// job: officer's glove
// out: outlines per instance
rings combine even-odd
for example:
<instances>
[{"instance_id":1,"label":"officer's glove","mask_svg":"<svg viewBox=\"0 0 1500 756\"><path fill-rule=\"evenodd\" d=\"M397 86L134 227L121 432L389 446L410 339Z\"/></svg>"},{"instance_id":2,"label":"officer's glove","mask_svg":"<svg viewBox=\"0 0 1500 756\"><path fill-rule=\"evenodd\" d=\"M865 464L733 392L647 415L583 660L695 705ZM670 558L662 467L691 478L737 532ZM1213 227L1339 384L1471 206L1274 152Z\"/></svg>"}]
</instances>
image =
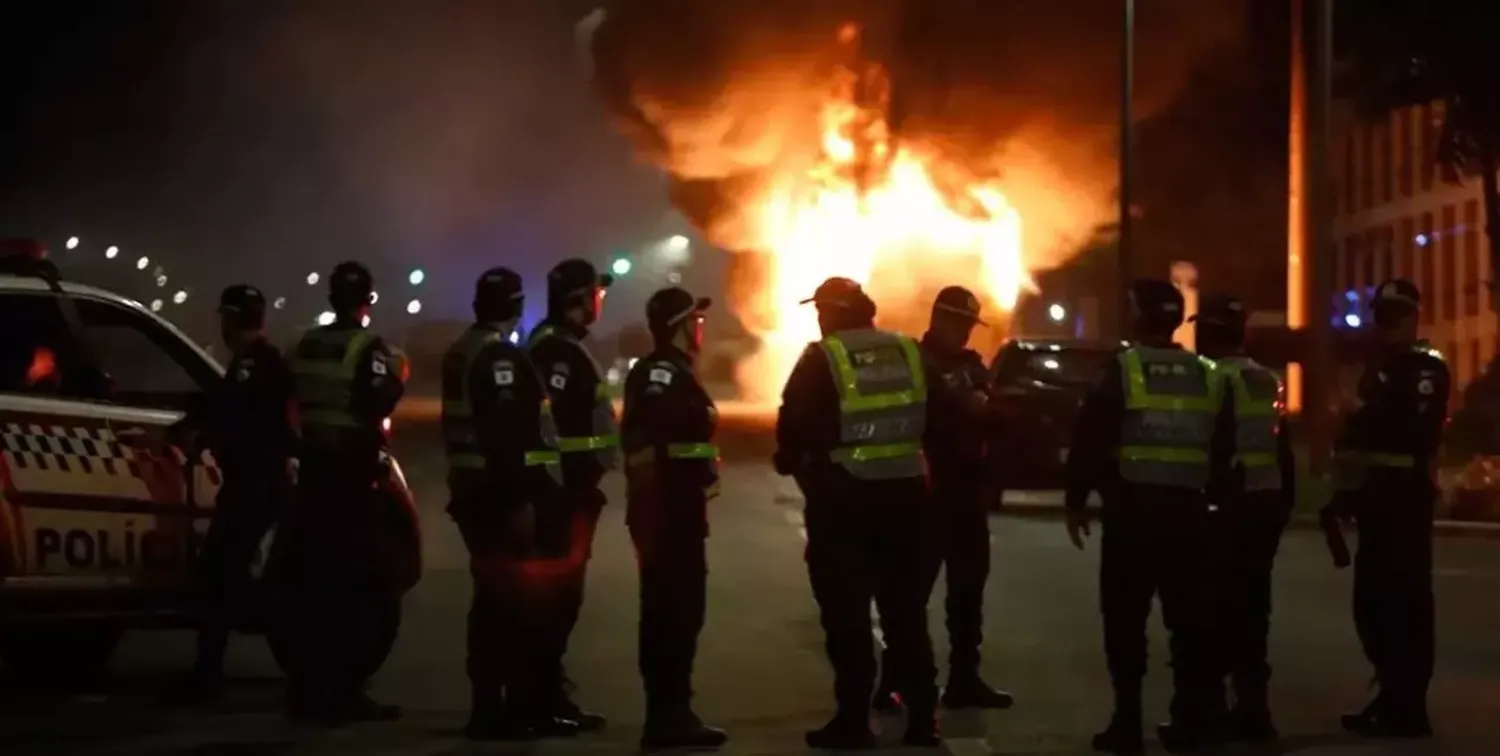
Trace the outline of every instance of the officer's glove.
<instances>
[{"instance_id":1,"label":"officer's glove","mask_svg":"<svg viewBox=\"0 0 1500 756\"><path fill-rule=\"evenodd\" d=\"M1065 511L1066 529L1070 540L1077 550L1084 550L1084 539L1091 535L1090 522L1091 515L1087 510L1067 508Z\"/></svg>"}]
</instances>

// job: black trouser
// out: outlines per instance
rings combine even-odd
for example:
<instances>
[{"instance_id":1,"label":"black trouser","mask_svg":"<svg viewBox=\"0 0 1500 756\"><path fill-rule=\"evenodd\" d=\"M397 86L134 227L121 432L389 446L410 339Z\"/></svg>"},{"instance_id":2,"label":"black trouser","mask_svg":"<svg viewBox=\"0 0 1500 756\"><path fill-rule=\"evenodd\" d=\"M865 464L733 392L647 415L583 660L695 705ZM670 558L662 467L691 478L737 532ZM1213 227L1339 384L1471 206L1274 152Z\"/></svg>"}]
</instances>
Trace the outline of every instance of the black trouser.
<instances>
[{"instance_id":1,"label":"black trouser","mask_svg":"<svg viewBox=\"0 0 1500 756\"><path fill-rule=\"evenodd\" d=\"M1223 520L1222 563L1217 593L1218 619L1223 668L1229 677L1239 705L1263 707L1271 669L1268 662L1268 639L1272 609L1272 573L1281 538L1288 519L1286 504L1279 492L1271 494L1250 494L1220 513Z\"/></svg>"},{"instance_id":2,"label":"black trouser","mask_svg":"<svg viewBox=\"0 0 1500 756\"><path fill-rule=\"evenodd\" d=\"M373 464L303 462L296 506L279 534L277 547L288 550L277 580L281 609L278 629L292 655L291 683L293 695L307 701L336 700L361 695L368 679L382 666L395 641L400 622L403 589L389 571L389 550L383 548L382 516L372 483L379 469Z\"/></svg>"},{"instance_id":3,"label":"black trouser","mask_svg":"<svg viewBox=\"0 0 1500 756\"><path fill-rule=\"evenodd\" d=\"M564 490L561 506L552 511L538 512L538 536L543 544L543 555L552 558L560 568L546 578L548 620L540 651L542 668L539 673L551 688L551 695L560 696L564 694L564 662L570 638L579 618L584 599L587 569L592 553L592 544L605 501L604 493L596 488Z\"/></svg>"},{"instance_id":4,"label":"black trouser","mask_svg":"<svg viewBox=\"0 0 1500 756\"><path fill-rule=\"evenodd\" d=\"M949 681L977 677L981 657L980 650L983 639L983 614L984 594L991 567L990 532L983 483L975 476L935 475L935 504L941 518L939 541L946 574L946 621L950 644Z\"/></svg>"},{"instance_id":5,"label":"black trouser","mask_svg":"<svg viewBox=\"0 0 1500 756\"><path fill-rule=\"evenodd\" d=\"M699 635L705 620L707 564L702 496L674 496L670 498L631 497L629 528L637 556L640 578L640 612L638 646L638 663L650 709L687 705L692 697L691 680Z\"/></svg>"},{"instance_id":6,"label":"black trouser","mask_svg":"<svg viewBox=\"0 0 1500 756\"><path fill-rule=\"evenodd\" d=\"M199 556L197 577L205 613L198 631L195 673L217 677L221 672L228 639L232 630L243 625L256 609L252 568L259 554L260 545L279 514L287 505L292 492L285 480L284 468L257 472L246 471L227 474L216 498L215 511Z\"/></svg>"},{"instance_id":7,"label":"black trouser","mask_svg":"<svg viewBox=\"0 0 1500 756\"><path fill-rule=\"evenodd\" d=\"M1386 702L1403 712L1424 712L1434 664L1434 606L1432 564L1432 527L1434 491L1426 482L1399 481L1378 489L1370 489L1358 506L1358 550L1354 563L1354 620L1365 654L1373 665Z\"/></svg>"},{"instance_id":8,"label":"black trouser","mask_svg":"<svg viewBox=\"0 0 1500 756\"><path fill-rule=\"evenodd\" d=\"M1172 718L1187 724L1198 724L1208 713L1217 668L1210 637L1212 579L1210 573L1211 526L1206 504L1199 495L1169 489L1128 486L1105 500L1100 578L1106 659L1119 705L1138 707L1142 680L1146 672L1147 650L1146 628L1154 597L1160 597L1164 623L1169 631L1174 683Z\"/></svg>"},{"instance_id":9,"label":"black trouser","mask_svg":"<svg viewBox=\"0 0 1500 756\"><path fill-rule=\"evenodd\" d=\"M806 556L811 584L825 634L826 650L835 672L835 695L841 716L862 717L867 713L877 673L870 611L872 598L877 606L889 653L890 666L885 673L892 688L901 691L910 710L921 717L936 708L935 668L926 611L937 567L924 479L858 481L841 472L829 472L824 479L805 484L807 545Z\"/></svg>"},{"instance_id":10,"label":"black trouser","mask_svg":"<svg viewBox=\"0 0 1500 756\"><path fill-rule=\"evenodd\" d=\"M523 570L527 553L510 529L512 523L485 510L495 504L487 497L479 502L455 499L451 508L470 556L470 571L473 582L473 597L467 619L467 655L466 670L471 684L476 714L496 714L507 704L523 709L538 693L535 653L540 627L535 609L537 597L528 590L529 583Z\"/></svg>"}]
</instances>

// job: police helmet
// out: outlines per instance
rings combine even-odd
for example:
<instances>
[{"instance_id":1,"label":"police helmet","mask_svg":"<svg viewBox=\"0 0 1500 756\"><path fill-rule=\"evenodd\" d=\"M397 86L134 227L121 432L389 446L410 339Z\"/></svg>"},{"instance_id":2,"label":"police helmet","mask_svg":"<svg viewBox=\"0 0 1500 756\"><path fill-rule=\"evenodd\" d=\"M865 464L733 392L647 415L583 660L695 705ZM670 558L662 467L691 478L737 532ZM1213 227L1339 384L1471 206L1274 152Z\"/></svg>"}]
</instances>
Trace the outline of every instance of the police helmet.
<instances>
[{"instance_id":1,"label":"police helmet","mask_svg":"<svg viewBox=\"0 0 1500 756\"><path fill-rule=\"evenodd\" d=\"M355 261L346 261L335 266L329 280L329 301L336 307L357 307L371 304L374 288L373 277L365 266Z\"/></svg>"},{"instance_id":2,"label":"police helmet","mask_svg":"<svg viewBox=\"0 0 1500 756\"><path fill-rule=\"evenodd\" d=\"M1182 324L1184 316L1184 300L1180 291L1169 281L1162 279L1138 279L1133 283L1128 292L1135 310L1153 331L1166 332L1173 331Z\"/></svg>"},{"instance_id":3,"label":"police helmet","mask_svg":"<svg viewBox=\"0 0 1500 756\"><path fill-rule=\"evenodd\" d=\"M593 264L580 258L571 258L556 265L549 273L547 279L548 305L554 312L568 308L576 304L596 288L609 288L613 282L613 277L608 274L600 274Z\"/></svg>"},{"instance_id":4,"label":"police helmet","mask_svg":"<svg viewBox=\"0 0 1500 756\"><path fill-rule=\"evenodd\" d=\"M217 311L238 328L259 328L264 322L266 303L264 295L258 288L247 284L237 284L225 288L220 295Z\"/></svg>"},{"instance_id":5,"label":"police helmet","mask_svg":"<svg viewBox=\"0 0 1500 756\"><path fill-rule=\"evenodd\" d=\"M939 292L933 306L934 316L941 312L957 316L969 322L979 325L988 325L981 318L981 303L975 294L966 288L959 286L947 286Z\"/></svg>"},{"instance_id":6,"label":"police helmet","mask_svg":"<svg viewBox=\"0 0 1500 756\"><path fill-rule=\"evenodd\" d=\"M695 297L685 289L678 287L672 287L659 290L648 300L646 311L648 328L655 337L670 337L674 328L686 319L701 314L712 306L712 299L707 297Z\"/></svg>"},{"instance_id":7,"label":"police helmet","mask_svg":"<svg viewBox=\"0 0 1500 756\"><path fill-rule=\"evenodd\" d=\"M503 267L494 267L482 273L476 281L473 306L476 314L484 313L499 320L508 320L519 316L524 305L524 291L522 277L513 270Z\"/></svg>"}]
</instances>

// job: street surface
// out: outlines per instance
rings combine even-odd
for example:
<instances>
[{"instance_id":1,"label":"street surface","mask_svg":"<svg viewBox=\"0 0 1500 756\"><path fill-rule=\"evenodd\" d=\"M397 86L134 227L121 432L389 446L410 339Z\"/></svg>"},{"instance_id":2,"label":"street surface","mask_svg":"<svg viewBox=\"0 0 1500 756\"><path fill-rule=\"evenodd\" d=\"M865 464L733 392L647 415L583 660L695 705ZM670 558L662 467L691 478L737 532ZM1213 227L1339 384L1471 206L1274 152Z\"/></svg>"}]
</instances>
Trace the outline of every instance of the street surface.
<instances>
[{"instance_id":1,"label":"street surface","mask_svg":"<svg viewBox=\"0 0 1500 756\"><path fill-rule=\"evenodd\" d=\"M408 599L399 646L373 686L375 697L404 705L408 715L399 722L333 730L288 725L280 716L280 685L275 666L258 638L237 639L231 649L232 690L223 702L194 710L159 706L156 692L191 660L191 635L181 632L135 632L120 649L110 681L88 694L53 699L8 686L0 697L0 754L247 754L359 754L363 756L512 752L526 747L467 744L458 737L469 701L463 666L464 619L470 588L458 533L445 518L441 455L430 427L415 421L397 429L398 450L423 507L426 576ZM1277 617L1273 637L1274 705L1285 739L1280 752L1303 754L1495 754L1500 737L1500 541L1444 539L1438 548L1439 668L1432 699L1437 740L1407 744L1365 743L1338 732L1337 715L1364 700L1367 675L1348 616L1350 574L1333 571L1316 531L1289 533L1277 571ZM822 723L831 712L830 676L802 560L801 503L764 462L765 438L749 432L727 442L727 454L743 456L725 467L725 495L715 501L710 546L711 592L696 681L700 714L731 731L731 754L803 754L802 732ZM1019 704L1010 712L946 714L947 751L956 754L1087 754L1087 741L1110 713L1096 605L1097 535L1084 554L1073 550L1056 520L993 517L995 569L987 599L985 676L1016 694ZM634 659L637 575L624 527L620 480L610 479L611 504L598 537L585 610L568 664L581 703L610 717L608 732L574 741L547 742L530 748L540 753L635 753L643 711ZM1164 716L1167 679L1163 639L1155 629L1148 704L1150 716ZM940 586L931 604L940 660L946 657ZM899 735L897 723L887 723L887 740Z\"/></svg>"}]
</instances>

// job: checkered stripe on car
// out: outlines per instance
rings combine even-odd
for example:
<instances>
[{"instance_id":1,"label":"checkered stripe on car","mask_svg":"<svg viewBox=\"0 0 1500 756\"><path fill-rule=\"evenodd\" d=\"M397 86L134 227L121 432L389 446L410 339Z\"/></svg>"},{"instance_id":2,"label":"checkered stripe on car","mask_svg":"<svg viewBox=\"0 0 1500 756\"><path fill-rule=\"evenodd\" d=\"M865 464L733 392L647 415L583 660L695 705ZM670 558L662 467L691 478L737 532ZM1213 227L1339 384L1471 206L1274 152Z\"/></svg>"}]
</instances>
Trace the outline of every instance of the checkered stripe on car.
<instances>
[{"instance_id":1,"label":"checkered stripe on car","mask_svg":"<svg viewBox=\"0 0 1500 756\"><path fill-rule=\"evenodd\" d=\"M107 426L49 425L11 422L0 427L0 447L13 469L141 477L140 465L136 458L138 452L119 442ZM221 484L220 472L211 455L205 454L199 470L213 487ZM173 449L173 455L178 465L186 462L186 456L179 450Z\"/></svg>"}]
</instances>

